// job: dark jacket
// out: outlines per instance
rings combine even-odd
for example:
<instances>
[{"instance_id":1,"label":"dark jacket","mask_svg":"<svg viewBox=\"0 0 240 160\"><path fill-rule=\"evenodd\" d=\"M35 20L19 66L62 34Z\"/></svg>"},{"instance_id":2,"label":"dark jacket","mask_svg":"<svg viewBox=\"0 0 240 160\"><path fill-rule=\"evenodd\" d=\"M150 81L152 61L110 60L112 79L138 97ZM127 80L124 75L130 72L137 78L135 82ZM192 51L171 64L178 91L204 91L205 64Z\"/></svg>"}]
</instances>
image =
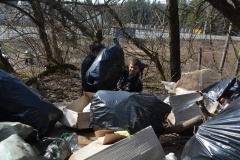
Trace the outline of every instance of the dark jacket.
<instances>
[{"instance_id":1,"label":"dark jacket","mask_svg":"<svg viewBox=\"0 0 240 160\"><path fill-rule=\"evenodd\" d=\"M97 89L93 86L88 84L85 77L88 70L91 66L93 63L96 57L94 55L90 54L87 56L86 57L82 63L81 67L81 71L82 85L82 91L87 92L97 92Z\"/></svg>"},{"instance_id":2,"label":"dark jacket","mask_svg":"<svg viewBox=\"0 0 240 160\"><path fill-rule=\"evenodd\" d=\"M137 92L142 92L142 88L143 88L141 80L139 79L139 75L134 77L130 77L129 74L130 73L126 70L125 70L119 80L117 84L117 85L114 90L119 91Z\"/></svg>"}]
</instances>

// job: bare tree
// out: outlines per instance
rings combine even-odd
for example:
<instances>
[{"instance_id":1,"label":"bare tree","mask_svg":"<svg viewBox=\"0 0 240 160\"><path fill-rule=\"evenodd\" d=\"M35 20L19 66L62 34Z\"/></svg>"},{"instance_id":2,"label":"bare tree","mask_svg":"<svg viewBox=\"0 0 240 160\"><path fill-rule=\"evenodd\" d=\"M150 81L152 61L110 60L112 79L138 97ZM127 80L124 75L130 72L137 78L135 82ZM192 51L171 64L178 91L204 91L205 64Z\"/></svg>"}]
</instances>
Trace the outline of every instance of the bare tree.
<instances>
[{"instance_id":1,"label":"bare tree","mask_svg":"<svg viewBox=\"0 0 240 160\"><path fill-rule=\"evenodd\" d=\"M180 79L181 75L181 68L180 63L181 65L180 54L180 39L179 26L178 7L178 1L172 0L167 0L167 14L169 26L169 38L170 56L170 60L171 76L171 80L176 82L176 81Z\"/></svg>"}]
</instances>

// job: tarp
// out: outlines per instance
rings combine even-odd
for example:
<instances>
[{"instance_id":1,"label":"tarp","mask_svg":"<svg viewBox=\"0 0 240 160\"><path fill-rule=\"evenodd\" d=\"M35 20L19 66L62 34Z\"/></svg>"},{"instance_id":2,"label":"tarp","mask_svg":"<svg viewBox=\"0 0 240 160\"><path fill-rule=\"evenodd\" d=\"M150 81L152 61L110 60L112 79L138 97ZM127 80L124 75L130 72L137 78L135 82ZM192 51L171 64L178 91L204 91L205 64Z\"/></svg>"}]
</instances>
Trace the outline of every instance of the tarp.
<instances>
[{"instance_id":1,"label":"tarp","mask_svg":"<svg viewBox=\"0 0 240 160\"><path fill-rule=\"evenodd\" d=\"M146 94L131 93L124 91L107 91L101 90L96 93L93 97L90 108L91 112L90 115L90 119L92 126L94 130L109 129L119 131L124 130L128 130L131 135L141 130L150 125L152 126L156 134L159 135L163 130L163 123L166 117L171 111L171 106L161 101L156 97L152 95Z\"/></svg>"},{"instance_id":2,"label":"tarp","mask_svg":"<svg viewBox=\"0 0 240 160\"><path fill-rule=\"evenodd\" d=\"M228 159L235 160L239 160L240 158L240 119L240 97L219 114L200 126L199 127L197 132L185 145L182 155L182 160L195 159L199 159L203 160L212 159L224 160Z\"/></svg>"},{"instance_id":3,"label":"tarp","mask_svg":"<svg viewBox=\"0 0 240 160\"><path fill-rule=\"evenodd\" d=\"M86 79L88 84L95 86L98 90L113 90L115 87L122 73L124 65L124 55L123 50L119 44L115 44L111 46L110 46L102 51L101 52L96 58L95 60L89 69L86 74Z\"/></svg>"},{"instance_id":4,"label":"tarp","mask_svg":"<svg viewBox=\"0 0 240 160\"><path fill-rule=\"evenodd\" d=\"M39 95L34 92L20 80L12 75L0 69L0 122L6 121L15 122L20 122L29 125L38 130L39 135L42 136L48 131L48 129L53 127L58 119L62 116L62 111L49 102L40 97Z\"/></svg>"}]
</instances>

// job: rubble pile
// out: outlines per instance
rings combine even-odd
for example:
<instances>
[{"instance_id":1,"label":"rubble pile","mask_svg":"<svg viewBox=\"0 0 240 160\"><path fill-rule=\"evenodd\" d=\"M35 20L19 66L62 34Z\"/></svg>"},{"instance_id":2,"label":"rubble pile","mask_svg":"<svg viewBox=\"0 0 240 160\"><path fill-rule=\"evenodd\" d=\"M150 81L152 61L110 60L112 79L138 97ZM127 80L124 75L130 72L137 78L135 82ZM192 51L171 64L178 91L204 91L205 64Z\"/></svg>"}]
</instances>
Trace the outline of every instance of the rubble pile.
<instances>
[{"instance_id":1,"label":"rubble pile","mask_svg":"<svg viewBox=\"0 0 240 160\"><path fill-rule=\"evenodd\" d=\"M187 78L183 76L185 82L193 76L195 77L201 75L200 78L195 78L191 85L180 80L180 84L169 82L163 82L170 94L163 101L162 95L156 96L151 94L135 93L131 93L123 91L116 91L100 90L96 93L92 93L86 92L82 97L76 96L73 101L67 102L60 98L61 103L52 103L44 99L15 77L3 71L0 72L0 106L1 110L0 115L0 159L39 159L37 158L62 160L101 159L136 159L140 160L151 159L229 159L240 159L239 126L240 82L235 78L221 80L219 78L208 78L212 71L205 70L192 73L186 74ZM182 151L181 155L165 150L166 142L162 137L166 134L173 134L180 139L168 143L168 147L175 147ZM76 132L67 132L61 133L61 136L46 137L50 131L61 132L55 129L56 122L67 129L74 128ZM196 128L195 133L190 139L179 138L177 134L190 128ZM56 94L63 95L65 90L70 90L68 85L56 90ZM87 129L94 131L94 136L86 136L80 135ZM46 78L44 83L52 86L51 80ZM69 76L70 80L78 81L78 78L74 76ZM179 146L181 139L185 146L180 149ZM186 90L183 85L188 85ZM73 84L75 87L80 84Z\"/></svg>"}]
</instances>

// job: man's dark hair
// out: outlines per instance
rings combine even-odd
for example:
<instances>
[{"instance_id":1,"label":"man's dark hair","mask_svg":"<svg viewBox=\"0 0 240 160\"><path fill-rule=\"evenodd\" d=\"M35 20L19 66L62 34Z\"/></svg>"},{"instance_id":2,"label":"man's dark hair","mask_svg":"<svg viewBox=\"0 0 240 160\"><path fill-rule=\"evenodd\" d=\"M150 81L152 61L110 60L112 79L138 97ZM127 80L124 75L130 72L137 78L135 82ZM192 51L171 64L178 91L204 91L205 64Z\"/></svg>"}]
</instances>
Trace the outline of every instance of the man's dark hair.
<instances>
[{"instance_id":1,"label":"man's dark hair","mask_svg":"<svg viewBox=\"0 0 240 160\"><path fill-rule=\"evenodd\" d=\"M95 43L91 45L90 48L91 52L94 53L95 51L100 52L101 50L102 49L106 47L101 43Z\"/></svg>"},{"instance_id":2,"label":"man's dark hair","mask_svg":"<svg viewBox=\"0 0 240 160\"><path fill-rule=\"evenodd\" d=\"M141 69L141 61L137 58L134 58L130 59L129 63L135 66L139 66Z\"/></svg>"}]
</instances>

